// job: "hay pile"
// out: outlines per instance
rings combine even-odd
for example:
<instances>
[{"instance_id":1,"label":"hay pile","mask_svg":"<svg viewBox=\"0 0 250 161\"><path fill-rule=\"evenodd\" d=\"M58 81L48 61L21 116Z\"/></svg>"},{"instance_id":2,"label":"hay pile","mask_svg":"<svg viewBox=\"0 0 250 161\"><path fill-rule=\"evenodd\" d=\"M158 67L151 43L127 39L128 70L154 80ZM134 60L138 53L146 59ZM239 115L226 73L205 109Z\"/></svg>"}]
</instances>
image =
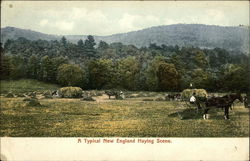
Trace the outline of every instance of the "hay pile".
<instances>
[{"instance_id":1,"label":"hay pile","mask_svg":"<svg viewBox=\"0 0 250 161\"><path fill-rule=\"evenodd\" d=\"M50 91L46 91L44 92L43 92L42 96L43 94L44 98L48 99L52 99L53 97L52 96L52 92Z\"/></svg>"},{"instance_id":2,"label":"hay pile","mask_svg":"<svg viewBox=\"0 0 250 161\"><path fill-rule=\"evenodd\" d=\"M10 92L4 97L9 98L13 98L14 96L14 94Z\"/></svg>"},{"instance_id":3,"label":"hay pile","mask_svg":"<svg viewBox=\"0 0 250 161\"><path fill-rule=\"evenodd\" d=\"M197 98L198 97L202 97L200 98L205 97L209 96L208 95L206 90L204 89L186 89L182 91L181 96L183 100L189 100L189 98L193 95L191 94L196 93Z\"/></svg>"},{"instance_id":4,"label":"hay pile","mask_svg":"<svg viewBox=\"0 0 250 161\"><path fill-rule=\"evenodd\" d=\"M17 97L25 97L25 95L21 93L16 94Z\"/></svg>"},{"instance_id":5,"label":"hay pile","mask_svg":"<svg viewBox=\"0 0 250 161\"><path fill-rule=\"evenodd\" d=\"M64 88L60 88L58 92L60 97L65 98L81 98L82 96L82 92L83 90L79 87L62 87Z\"/></svg>"},{"instance_id":6,"label":"hay pile","mask_svg":"<svg viewBox=\"0 0 250 161\"><path fill-rule=\"evenodd\" d=\"M37 107L41 107L42 106L38 100L37 98L26 98L22 100L26 102L26 104L24 105L28 106Z\"/></svg>"}]
</instances>

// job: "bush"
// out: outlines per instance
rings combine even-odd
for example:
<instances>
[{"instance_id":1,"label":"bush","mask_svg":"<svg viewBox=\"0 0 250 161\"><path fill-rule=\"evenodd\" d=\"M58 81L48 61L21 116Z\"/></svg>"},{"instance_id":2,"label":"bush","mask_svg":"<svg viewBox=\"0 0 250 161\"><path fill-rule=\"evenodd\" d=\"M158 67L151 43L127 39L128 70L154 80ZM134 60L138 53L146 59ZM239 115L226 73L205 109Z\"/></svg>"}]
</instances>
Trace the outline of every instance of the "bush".
<instances>
[{"instance_id":1,"label":"bush","mask_svg":"<svg viewBox=\"0 0 250 161\"><path fill-rule=\"evenodd\" d=\"M64 88L60 88L58 94L59 92L59 96L63 98L81 98L82 96L82 92L83 90L79 87L62 87Z\"/></svg>"},{"instance_id":2,"label":"bush","mask_svg":"<svg viewBox=\"0 0 250 161\"><path fill-rule=\"evenodd\" d=\"M191 97L193 93L196 93L196 96L199 97L207 97L208 95L205 89L186 89L182 91L181 95L182 99L187 100Z\"/></svg>"}]
</instances>

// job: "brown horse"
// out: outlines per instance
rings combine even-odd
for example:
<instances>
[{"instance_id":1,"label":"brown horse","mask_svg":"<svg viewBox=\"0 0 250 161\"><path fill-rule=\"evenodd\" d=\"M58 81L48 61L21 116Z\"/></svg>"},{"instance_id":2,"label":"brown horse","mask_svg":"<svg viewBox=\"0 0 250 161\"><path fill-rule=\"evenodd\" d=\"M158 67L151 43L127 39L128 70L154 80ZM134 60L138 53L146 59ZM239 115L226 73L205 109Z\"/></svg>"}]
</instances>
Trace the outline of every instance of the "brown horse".
<instances>
[{"instance_id":1,"label":"brown horse","mask_svg":"<svg viewBox=\"0 0 250 161\"><path fill-rule=\"evenodd\" d=\"M204 113L203 118L206 119L207 119L207 114L209 110L213 107L218 108L224 108L225 112L225 116L224 114L225 119L229 119L229 109L232 105L235 100L237 99L242 102L243 102L243 98L242 98L241 94L237 93L238 94L231 94L226 96L220 97L213 97L206 100L205 105Z\"/></svg>"}]
</instances>

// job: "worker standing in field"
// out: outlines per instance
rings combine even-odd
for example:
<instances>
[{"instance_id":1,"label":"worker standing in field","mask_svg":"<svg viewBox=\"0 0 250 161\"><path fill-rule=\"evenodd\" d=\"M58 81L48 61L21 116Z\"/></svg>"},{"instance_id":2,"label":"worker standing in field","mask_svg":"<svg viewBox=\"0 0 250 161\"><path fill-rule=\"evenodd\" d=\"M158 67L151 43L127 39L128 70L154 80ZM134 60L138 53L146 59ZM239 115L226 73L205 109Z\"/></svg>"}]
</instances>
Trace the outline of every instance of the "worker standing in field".
<instances>
[{"instance_id":1,"label":"worker standing in field","mask_svg":"<svg viewBox=\"0 0 250 161\"><path fill-rule=\"evenodd\" d=\"M190 98L189 102L192 104L196 104L198 107L198 109L201 109L200 103L199 102L196 98L196 93L194 92L192 96Z\"/></svg>"},{"instance_id":2,"label":"worker standing in field","mask_svg":"<svg viewBox=\"0 0 250 161\"><path fill-rule=\"evenodd\" d=\"M192 96L190 98L190 103L193 104L196 102L196 98L195 97L196 93L194 92Z\"/></svg>"}]
</instances>

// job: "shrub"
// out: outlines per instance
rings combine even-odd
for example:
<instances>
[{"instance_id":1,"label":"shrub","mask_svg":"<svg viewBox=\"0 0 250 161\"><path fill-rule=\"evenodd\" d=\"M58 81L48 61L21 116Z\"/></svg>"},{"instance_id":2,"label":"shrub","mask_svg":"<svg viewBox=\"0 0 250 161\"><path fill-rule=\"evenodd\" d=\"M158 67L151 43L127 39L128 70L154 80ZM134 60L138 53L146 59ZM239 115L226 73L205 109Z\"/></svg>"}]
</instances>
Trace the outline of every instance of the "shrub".
<instances>
[{"instance_id":1,"label":"shrub","mask_svg":"<svg viewBox=\"0 0 250 161\"><path fill-rule=\"evenodd\" d=\"M60 88L58 94L59 92L60 97L65 98L81 98L82 96L82 89L79 87L62 87L64 88Z\"/></svg>"},{"instance_id":2,"label":"shrub","mask_svg":"<svg viewBox=\"0 0 250 161\"><path fill-rule=\"evenodd\" d=\"M195 94L196 92L196 96L199 97L207 97L208 95L205 89L186 89L182 91L181 95L182 99L186 100L190 98L194 92Z\"/></svg>"}]
</instances>

